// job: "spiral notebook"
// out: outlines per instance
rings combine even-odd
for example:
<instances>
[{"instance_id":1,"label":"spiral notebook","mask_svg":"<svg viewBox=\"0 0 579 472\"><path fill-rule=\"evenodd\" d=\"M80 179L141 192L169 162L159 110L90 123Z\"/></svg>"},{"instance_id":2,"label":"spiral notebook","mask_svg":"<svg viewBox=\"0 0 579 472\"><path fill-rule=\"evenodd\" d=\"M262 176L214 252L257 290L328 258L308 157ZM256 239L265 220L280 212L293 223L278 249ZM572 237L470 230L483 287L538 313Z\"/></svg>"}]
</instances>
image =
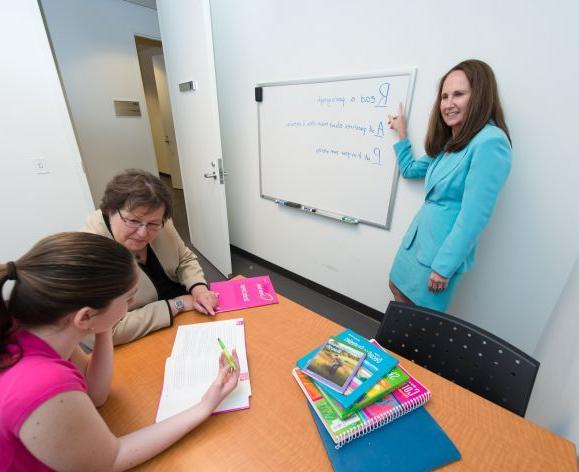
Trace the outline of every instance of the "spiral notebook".
<instances>
[{"instance_id":1,"label":"spiral notebook","mask_svg":"<svg viewBox=\"0 0 579 472\"><path fill-rule=\"evenodd\" d=\"M389 423L403 415L422 406L429 400L431 393L428 389L406 371L403 367L399 366L409 377L408 382L376 402L355 413L346 419L342 420L324 397L315 383L298 368L294 368L292 373L310 404L333 440L337 449L351 441Z\"/></svg>"}]
</instances>

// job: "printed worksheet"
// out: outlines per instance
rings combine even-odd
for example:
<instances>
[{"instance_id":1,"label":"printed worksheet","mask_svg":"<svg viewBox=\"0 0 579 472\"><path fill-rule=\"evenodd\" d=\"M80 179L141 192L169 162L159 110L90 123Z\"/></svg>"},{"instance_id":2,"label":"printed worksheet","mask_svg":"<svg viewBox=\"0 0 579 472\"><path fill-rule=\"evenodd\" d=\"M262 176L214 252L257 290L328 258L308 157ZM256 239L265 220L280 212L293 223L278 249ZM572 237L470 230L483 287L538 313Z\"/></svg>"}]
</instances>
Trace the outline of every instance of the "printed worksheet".
<instances>
[{"instance_id":1,"label":"printed worksheet","mask_svg":"<svg viewBox=\"0 0 579 472\"><path fill-rule=\"evenodd\" d=\"M245 343L244 323L242 317L237 319L217 321L180 326L178 328L171 356L166 361L163 388L159 404L156 421L161 421L185 410L199 402L204 394L216 377L219 369L218 361L222 351L218 342L218 338L222 340L230 353L235 347L239 359L240 377L238 385L216 409L215 413L244 409L250 407L251 389Z\"/></svg>"}]
</instances>

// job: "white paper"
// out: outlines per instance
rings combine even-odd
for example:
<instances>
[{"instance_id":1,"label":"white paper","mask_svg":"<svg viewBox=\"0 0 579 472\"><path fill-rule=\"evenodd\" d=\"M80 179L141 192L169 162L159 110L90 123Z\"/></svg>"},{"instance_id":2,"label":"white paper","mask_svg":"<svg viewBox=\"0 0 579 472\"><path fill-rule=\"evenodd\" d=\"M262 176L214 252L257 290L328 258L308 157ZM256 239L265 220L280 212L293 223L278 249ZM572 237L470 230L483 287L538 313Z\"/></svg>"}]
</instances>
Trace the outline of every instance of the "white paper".
<instances>
[{"instance_id":1,"label":"white paper","mask_svg":"<svg viewBox=\"0 0 579 472\"><path fill-rule=\"evenodd\" d=\"M240 380L237 387L225 398L215 411L217 412L248 408L251 392L246 351L243 318L179 326L177 332L171 356L166 361L163 388L159 404L156 421L161 421L185 410L197 404L216 377L219 369L218 363L221 352L217 339L219 337L230 351L236 347L240 366Z\"/></svg>"}]
</instances>

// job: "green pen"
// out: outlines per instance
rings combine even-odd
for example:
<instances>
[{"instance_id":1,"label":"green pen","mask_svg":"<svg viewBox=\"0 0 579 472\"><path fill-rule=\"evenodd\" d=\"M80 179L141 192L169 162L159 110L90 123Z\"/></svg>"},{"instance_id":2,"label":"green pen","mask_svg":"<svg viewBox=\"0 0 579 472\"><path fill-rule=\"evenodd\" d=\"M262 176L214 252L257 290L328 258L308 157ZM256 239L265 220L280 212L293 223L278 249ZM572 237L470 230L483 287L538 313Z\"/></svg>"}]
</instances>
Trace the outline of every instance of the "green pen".
<instances>
[{"instance_id":1,"label":"green pen","mask_svg":"<svg viewBox=\"0 0 579 472\"><path fill-rule=\"evenodd\" d=\"M313 208L309 208L303 207L304 211L305 211L336 220L351 224L358 224L359 220L353 217L340 215L329 211Z\"/></svg>"},{"instance_id":2,"label":"green pen","mask_svg":"<svg viewBox=\"0 0 579 472\"><path fill-rule=\"evenodd\" d=\"M229 353L226 347L220 338L216 338L219 344L221 349L225 356L228 363L233 370L237 369L236 368L235 362Z\"/></svg>"}]
</instances>

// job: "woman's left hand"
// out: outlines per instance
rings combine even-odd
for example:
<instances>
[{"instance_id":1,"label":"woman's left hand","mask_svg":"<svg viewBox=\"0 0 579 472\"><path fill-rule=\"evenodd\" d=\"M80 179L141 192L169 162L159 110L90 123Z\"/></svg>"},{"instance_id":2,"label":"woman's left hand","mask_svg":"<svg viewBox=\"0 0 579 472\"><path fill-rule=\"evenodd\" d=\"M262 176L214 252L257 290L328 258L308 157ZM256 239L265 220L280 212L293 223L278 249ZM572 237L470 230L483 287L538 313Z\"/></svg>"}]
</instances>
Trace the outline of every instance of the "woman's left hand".
<instances>
[{"instance_id":1,"label":"woman's left hand","mask_svg":"<svg viewBox=\"0 0 579 472\"><path fill-rule=\"evenodd\" d=\"M199 312L204 314L215 315L215 310L214 310L217 305L217 293L208 290L206 286L202 285L198 285L192 289L191 294L193 298L193 306L195 310Z\"/></svg>"},{"instance_id":2,"label":"woman's left hand","mask_svg":"<svg viewBox=\"0 0 579 472\"><path fill-rule=\"evenodd\" d=\"M439 292L443 291L447 288L449 279L442 276L436 272L432 271L429 278L428 285L428 290L434 292Z\"/></svg>"}]
</instances>

